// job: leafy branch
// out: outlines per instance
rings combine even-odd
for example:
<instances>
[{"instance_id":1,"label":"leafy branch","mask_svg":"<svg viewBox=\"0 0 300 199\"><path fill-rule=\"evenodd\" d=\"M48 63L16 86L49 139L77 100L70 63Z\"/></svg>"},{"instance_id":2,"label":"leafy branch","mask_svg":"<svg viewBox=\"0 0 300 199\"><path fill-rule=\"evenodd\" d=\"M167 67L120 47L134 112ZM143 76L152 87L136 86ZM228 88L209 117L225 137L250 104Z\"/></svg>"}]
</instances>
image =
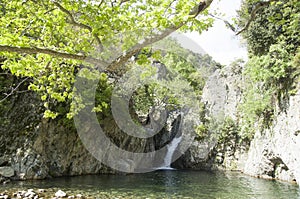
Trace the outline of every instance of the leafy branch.
<instances>
[{"instance_id":1,"label":"leafy branch","mask_svg":"<svg viewBox=\"0 0 300 199\"><path fill-rule=\"evenodd\" d=\"M168 28L157 34L155 34L149 37L145 38L143 42L141 43L136 44L132 49L123 55L119 57L109 65L108 70L109 71L114 73L118 75L118 76L121 75L119 70L118 72L118 68L127 62L131 57L137 53L142 49L147 46L152 44L165 38L174 32L179 29L187 23L187 21L185 21L176 26L172 26ZM204 0L206 1L202 1L196 6L195 6L189 14L191 17L195 18L202 12L209 7L213 0Z\"/></svg>"},{"instance_id":2,"label":"leafy branch","mask_svg":"<svg viewBox=\"0 0 300 199\"><path fill-rule=\"evenodd\" d=\"M189 22L191 18L195 18L202 12L209 7L213 0L203 0L197 5L187 14L189 17L187 20L183 21L179 24L175 25L172 25L159 33L153 35L144 39L142 43L138 43L125 53L110 63L108 63L102 60L94 58L90 56L82 54L74 54L63 52L55 51L57 50L35 47L21 47L6 45L0 45L0 52L10 52L32 54L38 54L38 53L50 55L54 57L77 60L85 61L96 65L102 69L106 66L108 66L107 71L120 75L121 66L122 66L134 55L138 52L145 47L165 38L174 32L182 27ZM56 1L52 2L63 12L69 16L71 23L77 26L88 30L93 33L92 27L81 23L77 22L71 12L65 8L59 3ZM93 35L101 46L102 49L103 47L99 38L95 33ZM128 1L123 1L124 3Z\"/></svg>"},{"instance_id":3,"label":"leafy branch","mask_svg":"<svg viewBox=\"0 0 300 199\"><path fill-rule=\"evenodd\" d=\"M103 47L102 43L100 39L96 33L93 33L93 29L92 27L82 23L77 22L71 12L65 8L59 3L55 1L53 3L63 12L68 15L71 21L69 22L72 24L78 27L88 30L93 36L96 40L99 46L99 50L102 51L103 51Z\"/></svg>"},{"instance_id":4,"label":"leafy branch","mask_svg":"<svg viewBox=\"0 0 300 199\"><path fill-rule=\"evenodd\" d=\"M77 54L73 54L69 53L61 52L50 49L40 48L36 47L32 48L28 47L16 47L5 45L0 45L0 52L10 52L19 53L34 54L38 54L38 53L50 55L54 57L69 59L84 61L88 62L89 63L100 65L104 65L104 66L108 65L107 63L101 60L86 56L86 55Z\"/></svg>"}]
</instances>

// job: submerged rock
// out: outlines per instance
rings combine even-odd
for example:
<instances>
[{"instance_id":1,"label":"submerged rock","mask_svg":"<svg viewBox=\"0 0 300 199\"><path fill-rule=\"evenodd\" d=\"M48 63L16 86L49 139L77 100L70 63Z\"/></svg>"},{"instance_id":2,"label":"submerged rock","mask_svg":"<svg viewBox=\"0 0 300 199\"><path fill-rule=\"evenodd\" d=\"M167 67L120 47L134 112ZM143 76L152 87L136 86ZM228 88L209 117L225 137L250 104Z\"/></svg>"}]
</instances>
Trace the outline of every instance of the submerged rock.
<instances>
[{"instance_id":1,"label":"submerged rock","mask_svg":"<svg viewBox=\"0 0 300 199\"><path fill-rule=\"evenodd\" d=\"M7 178L13 177L15 174L14 169L10 167L4 166L6 167L0 167L0 175Z\"/></svg>"}]
</instances>

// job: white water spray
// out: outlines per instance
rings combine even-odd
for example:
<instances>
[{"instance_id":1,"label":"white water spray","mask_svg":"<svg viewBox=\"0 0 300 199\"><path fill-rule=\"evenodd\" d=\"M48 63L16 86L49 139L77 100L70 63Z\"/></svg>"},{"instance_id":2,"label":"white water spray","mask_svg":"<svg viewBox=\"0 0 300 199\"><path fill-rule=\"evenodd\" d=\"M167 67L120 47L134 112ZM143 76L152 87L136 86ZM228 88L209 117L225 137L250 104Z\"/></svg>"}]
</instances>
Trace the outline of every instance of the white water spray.
<instances>
[{"instance_id":1,"label":"white water spray","mask_svg":"<svg viewBox=\"0 0 300 199\"><path fill-rule=\"evenodd\" d=\"M175 137L168 146L167 151L167 153L164 159L164 163L163 167L159 168L160 169L165 170L169 170L173 168L171 167L172 159L173 155L176 150L182 139L182 136L178 137Z\"/></svg>"}]
</instances>

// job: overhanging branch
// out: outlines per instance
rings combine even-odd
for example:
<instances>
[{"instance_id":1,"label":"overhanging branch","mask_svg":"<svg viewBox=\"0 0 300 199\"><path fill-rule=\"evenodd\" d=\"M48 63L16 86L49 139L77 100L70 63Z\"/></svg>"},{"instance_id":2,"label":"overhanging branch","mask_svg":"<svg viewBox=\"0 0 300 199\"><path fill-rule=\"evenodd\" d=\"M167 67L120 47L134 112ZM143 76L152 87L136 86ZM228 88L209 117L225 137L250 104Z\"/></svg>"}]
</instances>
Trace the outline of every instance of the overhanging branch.
<instances>
[{"instance_id":1,"label":"overhanging branch","mask_svg":"<svg viewBox=\"0 0 300 199\"><path fill-rule=\"evenodd\" d=\"M47 49L35 47L32 48L28 47L17 47L5 45L0 45L0 52L10 52L30 54L38 54L40 53L50 55L54 57L62 58L67 59L79 60L83 61L97 65L100 70L106 68L107 71L118 74L121 68L130 58L141 50L145 47L165 38L175 31L179 29L189 21L183 22L176 26L174 25L158 33L144 39L142 43L139 43L134 46L128 51L124 54L120 56L111 63L110 64L106 62L99 59L95 59L95 58L84 55L78 54L74 54L63 52L56 51L51 49ZM213 0L203 0L189 12L190 17L194 18L198 16L202 12L209 7ZM54 3L60 10L68 15L71 21L71 23L80 27L88 30L91 32L93 31L91 27L81 23L76 22L73 15L65 8L55 1Z\"/></svg>"},{"instance_id":2,"label":"overhanging branch","mask_svg":"<svg viewBox=\"0 0 300 199\"><path fill-rule=\"evenodd\" d=\"M56 51L51 49L47 49L35 47L34 48L26 47L17 47L5 45L0 45L0 52L11 52L18 53L23 54L21 53L28 54L40 54L38 53L50 55L54 57L68 59L78 60L85 61L89 63L94 64L106 66L109 64L101 60L89 57L85 55L78 54L74 54Z\"/></svg>"},{"instance_id":3,"label":"overhanging branch","mask_svg":"<svg viewBox=\"0 0 300 199\"><path fill-rule=\"evenodd\" d=\"M236 35L239 35L240 34L249 28L250 25L255 18L258 11L267 6L271 4L271 2L278 1L276 0L271 0L267 1L263 1L259 2L256 4L251 12L250 18L247 22L245 26L240 30L236 32Z\"/></svg>"},{"instance_id":4,"label":"overhanging branch","mask_svg":"<svg viewBox=\"0 0 300 199\"><path fill-rule=\"evenodd\" d=\"M0 104L1 103L6 100L6 99L12 95L18 90L21 85L29 79L29 77L27 77L24 79L19 83L18 84L17 86L11 89L10 93L5 93L4 92L5 96L4 98L0 100Z\"/></svg>"},{"instance_id":5,"label":"overhanging branch","mask_svg":"<svg viewBox=\"0 0 300 199\"><path fill-rule=\"evenodd\" d=\"M176 26L172 26L164 30L159 33L146 38L144 40L142 43L139 43L132 47L130 51L119 57L113 62L110 64L107 70L111 72L117 72L119 67L123 65L134 55L142 49L147 46L152 44L165 38L180 28L188 22L186 21ZM213 0L205 0L200 2L199 3L199 4L193 8L191 12L188 14L192 17L195 18L202 12L209 7ZM119 75L121 74L116 74Z\"/></svg>"}]
</instances>

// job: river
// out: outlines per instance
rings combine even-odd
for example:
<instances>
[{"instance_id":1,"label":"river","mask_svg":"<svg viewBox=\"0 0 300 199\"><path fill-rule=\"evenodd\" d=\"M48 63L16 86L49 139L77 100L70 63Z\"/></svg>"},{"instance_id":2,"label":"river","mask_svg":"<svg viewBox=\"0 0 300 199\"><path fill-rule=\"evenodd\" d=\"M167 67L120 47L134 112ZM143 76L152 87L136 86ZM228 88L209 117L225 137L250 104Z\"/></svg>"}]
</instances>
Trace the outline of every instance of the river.
<instances>
[{"instance_id":1,"label":"river","mask_svg":"<svg viewBox=\"0 0 300 199\"><path fill-rule=\"evenodd\" d=\"M157 171L149 173L124 175L98 175L71 177L65 177L39 181L33 181L13 182L1 187L0 191L7 190L25 190L31 188L36 189L40 188L56 190L60 189L69 193L75 194L80 193L86 196L98 198L162 198L216 198L241 199L245 198L280 199L289 199L300 198L300 190L297 185L276 181L253 178L236 172L224 172L188 171L172 170L167 171Z\"/></svg>"}]
</instances>

